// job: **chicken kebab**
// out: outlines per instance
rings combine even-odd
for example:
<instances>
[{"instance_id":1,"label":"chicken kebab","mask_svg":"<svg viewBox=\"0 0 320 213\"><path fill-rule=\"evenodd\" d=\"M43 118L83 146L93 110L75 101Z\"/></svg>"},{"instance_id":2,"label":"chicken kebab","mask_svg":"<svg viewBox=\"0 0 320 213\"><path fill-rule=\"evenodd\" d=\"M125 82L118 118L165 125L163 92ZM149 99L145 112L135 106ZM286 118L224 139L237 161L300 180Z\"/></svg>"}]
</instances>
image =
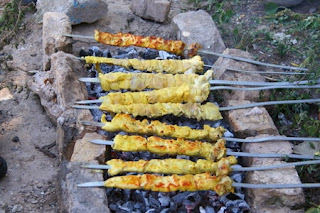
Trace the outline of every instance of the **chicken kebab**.
<instances>
[{"instance_id":1,"label":"chicken kebab","mask_svg":"<svg viewBox=\"0 0 320 213\"><path fill-rule=\"evenodd\" d=\"M193 129L187 126L168 125L157 120L153 120L150 122L145 119L141 121L134 119L129 115L125 114L117 114L110 122L106 120L106 116L104 113L101 118L101 123L92 122L88 121L81 121L85 125L92 125L101 127L104 130L111 132L118 132L123 131L129 133L133 133L145 135L154 135L166 137L178 138L182 138L192 140L207 140L213 142L215 142L222 137L225 130L224 128L220 126L216 128L211 127L208 125L204 125L202 129Z\"/></svg>"}]
</instances>

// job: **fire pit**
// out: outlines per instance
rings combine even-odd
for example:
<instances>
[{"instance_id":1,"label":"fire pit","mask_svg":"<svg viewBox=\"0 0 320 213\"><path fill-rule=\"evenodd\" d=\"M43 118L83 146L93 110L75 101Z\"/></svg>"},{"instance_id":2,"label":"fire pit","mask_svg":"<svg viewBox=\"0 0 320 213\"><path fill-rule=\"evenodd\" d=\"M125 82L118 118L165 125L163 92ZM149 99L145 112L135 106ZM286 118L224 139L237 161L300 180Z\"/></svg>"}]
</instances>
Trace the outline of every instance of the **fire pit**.
<instances>
[{"instance_id":1,"label":"fire pit","mask_svg":"<svg viewBox=\"0 0 320 213\"><path fill-rule=\"evenodd\" d=\"M179 192L156 192L141 190L132 190L112 188L108 188L106 193L108 198L109 208L115 212L244 212L250 208L244 199L244 195L241 189L236 189L236 193L222 196L219 196L213 191ZM115 53L112 57L122 59L128 58L151 59L179 59L181 57L161 51L149 50L151 49L137 51L134 47L124 49L120 49L116 55ZM160 121L173 125L188 126L194 129L202 129L204 124L213 127L223 126L226 130L228 127L224 121L198 121L194 119L189 119L167 115L160 118ZM170 156L162 156L146 152L119 152L110 150L107 160L114 159L121 159L127 161L137 161L141 159L145 160L158 159L164 159ZM102 90L101 85L96 83L87 83L88 94L90 99L97 99L110 93ZM128 70L120 66L101 64L99 68L101 69L102 73L119 72L130 73L141 72L136 70ZM87 51L81 51L79 56L98 56L111 57L111 54L109 50L102 50L97 47L92 47ZM232 173L231 178L237 182L242 182L244 177L243 173ZM95 65L88 68L89 77L98 77L98 72ZM95 121L99 122L102 112L97 109L92 109L91 111ZM226 146L237 152L240 148L239 144L230 142ZM99 133L104 135L111 139L117 134L99 130ZM180 159L186 159L196 161L200 158L192 157L182 155L175 158ZM208 102L215 102L214 96L210 95ZM106 113L107 120L111 120L113 114ZM233 134L227 130L225 135L229 137ZM106 173L105 178L110 178ZM127 92L127 90L121 90L121 92ZM122 132L120 134L124 135L126 133ZM128 175L138 173L128 173Z\"/></svg>"}]
</instances>

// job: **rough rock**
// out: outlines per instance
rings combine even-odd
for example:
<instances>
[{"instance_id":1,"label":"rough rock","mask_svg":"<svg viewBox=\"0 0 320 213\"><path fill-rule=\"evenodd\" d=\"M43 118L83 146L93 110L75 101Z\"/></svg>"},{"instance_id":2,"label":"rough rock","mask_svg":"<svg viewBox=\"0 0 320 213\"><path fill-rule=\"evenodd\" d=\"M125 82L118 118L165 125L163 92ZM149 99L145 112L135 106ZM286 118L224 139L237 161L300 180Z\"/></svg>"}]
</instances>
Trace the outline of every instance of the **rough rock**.
<instances>
[{"instance_id":1,"label":"rough rock","mask_svg":"<svg viewBox=\"0 0 320 213\"><path fill-rule=\"evenodd\" d=\"M98 160L100 163L104 163L106 158L106 150L105 146L103 146L95 144L89 142L89 140L98 139L103 139L105 138L101 135L96 133L86 133L83 138L76 141L75 144L73 153L71 159L72 162L85 162L94 160Z\"/></svg>"},{"instance_id":2,"label":"rough rock","mask_svg":"<svg viewBox=\"0 0 320 213\"><path fill-rule=\"evenodd\" d=\"M13 99L13 96L10 91L6 86L5 88L1 89L0 92L0 101L3 101Z\"/></svg>"},{"instance_id":3,"label":"rough rock","mask_svg":"<svg viewBox=\"0 0 320 213\"><path fill-rule=\"evenodd\" d=\"M61 52L54 53L51 57L51 70L46 72L39 72L33 76L32 80L30 83L30 88L39 95L41 103L44 107L50 119L57 124L57 136L56 140L59 146L60 157L69 159L71 157L73 146L73 141L79 137L83 136L85 129L79 120L92 120L92 116L89 110L78 110L71 107L75 101L87 99L87 92L85 84L78 81L79 77L85 76L85 72L79 60L74 59L73 55L65 53L60 51Z\"/></svg>"},{"instance_id":4,"label":"rough rock","mask_svg":"<svg viewBox=\"0 0 320 213\"><path fill-rule=\"evenodd\" d=\"M151 20L158 22L163 22L167 19L170 9L171 1L165 0L132 0L131 3L131 7L130 7L133 13L140 17L144 19Z\"/></svg>"},{"instance_id":5,"label":"rough rock","mask_svg":"<svg viewBox=\"0 0 320 213\"><path fill-rule=\"evenodd\" d=\"M208 13L203 10L196 11L192 11L176 15L172 20L172 27L173 31L177 36L178 39L186 43L188 46L193 43L198 43L202 45L202 49L207 50L213 51L218 53L222 53L225 49L225 45L217 28L212 18ZM204 55L203 54L202 58L205 64L212 64L218 58L214 56Z\"/></svg>"},{"instance_id":6,"label":"rough rock","mask_svg":"<svg viewBox=\"0 0 320 213\"><path fill-rule=\"evenodd\" d=\"M43 14L47 12L61 12L65 13L69 17L71 22L73 25L83 23L92 23L106 16L107 15L108 7L106 2L101 0L57 0L53 1L41 0L37 0L37 11L36 16L38 21L42 20Z\"/></svg>"},{"instance_id":7,"label":"rough rock","mask_svg":"<svg viewBox=\"0 0 320 213\"><path fill-rule=\"evenodd\" d=\"M246 189L247 200L251 208L251 212L261 212L262 208L274 209L275 213L278 208L284 208L284 207L296 209L302 206L305 202L305 200L302 188L291 188L287 189ZM290 183L295 184L300 184L301 182L296 170L293 166L290 168L283 168L270 171L262 171L246 172L246 182L256 184L286 184ZM264 166L276 164L284 163L284 161L279 161L272 159L267 160L261 160L259 164L260 166Z\"/></svg>"},{"instance_id":8,"label":"rough rock","mask_svg":"<svg viewBox=\"0 0 320 213\"><path fill-rule=\"evenodd\" d=\"M60 204L60 212L79 213L95 212L96 213L109 213L110 211L107 205L107 200L106 195L104 190L100 188L81 188L76 185L85 182L99 181L103 181L103 173L85 169L80 169L81 163L75 162L62 162L61 165L60 180L60 184L58 187L59 194L61 195ZM90 163L94 164L98 164L98 161L91 161Z\"/></svg>"},{"instance_id":9,"label":"rough rock","mask_svg":"<svg viewBox=\"0 0 320 213\"><path fill-rule=\"evenodd\" d=\"M43 68L45 71L50 69L50 65L51 65L50 61L51 55L59 51L62 51L68 53L72 53L72 39L63 35L64 34L71 34L72 30L71 24L69 18L65 13L61 12L46 12L43 16L43 54Z\"/></svg>"},{"instance_id":10,"label":"rough rock","mask_svg":"<svg viewBox=\"0 0 320 213\"><path fill-rule=\"evenodd\" d=\"M255 74L246 72L238 72L229 70L222 68L213 68L214 72L214 79L218 80L241 81L262 82L266 82L264 77L259 74ZM228 100L242 100L257 101L262 98L266 99L269 93L264 90L263 98L260 91L243 91L231 90L233 91L227 90L219 90L223 97ZM252 71L258 70L256 66L252 64L227 58L219 57L217 61L214 64L214 66L224 67L241 70ZM237 49L226 49L223 54L235 56L245 58L252 59L251 55L248 52ZM236 86L239 87L246 87L244 86Z\"/></svg>"},{"instance_id":11,"label":"rough rock","mask_svg":"<svg viewBox=\"0 0 320 213\"><path fill-rule=\"evenodd\" d=\"M253 108L248 108L244 109L232 110L226 112L226 117L230 124L233 128L234 132L237 137L241 137L243 138L257 135L262 134L279 135L278 131L272 119L264 107L257 107ZM225 105L228 106L233 106L247 104L251 103L250 101L228 100Z\"/></svg>"},{"instance_id":12,"label":"rough rock","mask_svg":"<svg viewBox=\"0 0 320 213\"><path fill-rule=\"evenodd\" d=\"M297 5L301 3L302 2L304 1L302 0L264 0L266 4L267 3L271 2L275 3L280 6L289 7Z\"/></svg>"},{"instance_id":13,"label":"rough rock","mask_svg":"<svg viewBox=\"0 0 320 213\"><path fill-rule=\"evenodd\" d=\"M291 143L287 141L266 141L268 142L258 143L243 143L242 146L241 150L244 152L255 153L273 153L284 154L288 154L292 153L292 148L293 148ZM261 161L267 160L271 158L251 158L252 157L248 158L243 158L242 160L243 166L246 166L259 165ZM246 139L249 139L267 137L271 136L272 135L262 134L264 135L259 135L255 137L249 137ZM271 159L280 160L279 158L273 158Z\"/></svg>"}]
</instances>

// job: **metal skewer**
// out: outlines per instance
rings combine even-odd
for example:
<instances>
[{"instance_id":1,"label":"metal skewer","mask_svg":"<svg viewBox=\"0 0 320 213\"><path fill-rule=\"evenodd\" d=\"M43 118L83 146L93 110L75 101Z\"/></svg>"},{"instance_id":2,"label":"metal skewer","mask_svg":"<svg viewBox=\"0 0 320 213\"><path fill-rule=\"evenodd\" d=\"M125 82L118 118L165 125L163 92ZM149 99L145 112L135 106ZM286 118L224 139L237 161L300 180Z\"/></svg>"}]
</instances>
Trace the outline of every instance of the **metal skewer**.
<instances>
[{"instance_id":1,"label":"metal skewer","mask_svg":"<svg viewBox=\"0 0 320 213\"><path fill-rule=\"evenodd\" d=\"M241 183L233 182L232 186L234 187L247 188L259 189L263 189L280 188L280 189L285 188L318 188L320 187L320 183L311 183L293 184L255 184ZM85 183L79 184L76 186L81 187L104 187L104 182L87 182Z\"/></svg>"},{"instance_id":2,"label":"metal skewer","mask_svg":"<svg viewBox=\"0 0 320 213\"><path fill-rule=\"evenodd\" d=\"M320 159L320 156L307 155L291 154L270 153L256 153L236 152L228 151L227 150L226 155L230 155L242 157L249 157L268 158L285 158L304 159ZM100 145L108 145L112 146L114 143L113 141L109 141L97 139L95 140L89 140L89 142ZM308 139L312 139L315 141L316 141L320 142L320 138L306 138ZM253 141L242 139L243 140L248 143L252 142ZM258 142L263 142L263 140L262 140ZM287 137L282 137L285 138ZM301 139L303 138L298 138Z\"/></svg>"},{"instance_id":3,"label":"metal skewer","mask_svg":"<svg viewBox=\"0 0 320 213\"><path fill-rule=\"evenodd\" d=\"M316 85L299 85L292 83L294 84L286 85L281 85L270 83L263 83L263 85L259 87L250 87L248 88L244 87L240 88L238 87L222 86L218 86L210 87L210 90L220 90L224 89L229 90L240 90L251 91L260 90L279 89L313 89L320 88L320 84ZM79 78L79 81L87 83L100 83L100 80L97 78ZM286 84L291 82L280 82ZM236 82L235 80L235 84L233 84L231 85L236 85L237 80ZM242 84L241 82L238 83Z\"/></svg>"},{"instance_id":4,"label":"metal skewer","mask_svg":"<svg viewBox=\"0 0 320 213\"><path fill-rule=\"evenodd\" d=\"M255 171L259 171L276 169L289 167L307 165L320 164L320 160L313 160L309 161L306 161L289 163L275 164L276 165L262 166L244 167L239 166L241 165L235 165L231 166L231 170L235 172ZM91 169L99 169L106 170L111 169L112 166L108 165L83 165L80 167Z\"/></svg>"},{"instance_id":5,"label":"metal skewer","mask_svg":"<svg viewBox=\"0 0 320 213\"><path fill-rule=\"evenodd\" d=\"M288 66L277 65L275 64L266 63L245 58L232 56L230 55L222 54L211 51L205 50L198 50L199 53L207 54L211 55L215 55L215 56L227 58L237 60L259 65L272 67L284 69L295 70L308 71L308 69L307 68L303 68ZM94 40L96 39L92 36L87 36L71 34L63 34L64 36L76 38L92 39Z\"/></svg>"},{"instance_id":6,"label":"metal skewer","mask_svg":"<svg viewBox=\"0 0 320 213\"><path fill-rule=\"evenodd\" d=\"M248 104L241 105L235 106L221 107L220 106L219 111L224 111L240 109L251 108L261 106L275 105L286 104L290 104L309 103L315 103L320 102L320 99L304 99L302 100L292 100L274 101L260 102ZM80 101L74 102L77 104L88 104L101 103L104 101L100 99L96 99L98 100L90 100ZM76 105L72 105L72 107L80 109L99 109L99 106L86 106Z\"/></svg>"}]
</instances>

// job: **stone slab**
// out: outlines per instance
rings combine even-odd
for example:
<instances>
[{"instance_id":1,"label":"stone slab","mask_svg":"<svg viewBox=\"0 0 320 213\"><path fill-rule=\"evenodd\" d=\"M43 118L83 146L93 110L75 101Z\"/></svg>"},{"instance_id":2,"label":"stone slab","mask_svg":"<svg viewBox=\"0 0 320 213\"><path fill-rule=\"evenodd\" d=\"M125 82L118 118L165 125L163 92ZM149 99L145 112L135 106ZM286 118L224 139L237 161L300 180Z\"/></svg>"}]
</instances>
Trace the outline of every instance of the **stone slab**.
<instances>
[{"instance_id":1,"label":"stone slab","mask_svg":"<svg viewBox=\"0 0 320 213\"><path fill-rule=\"evenodd\" d=\"M60 201L60 212L77 213L86 213L90 212L101 213L109 213L110 211L107 204L107 199L106 194L104 188L81 188L76 185L85 182L99 181L103 181L103 176L102 172L98 172L94 170L85 169L79 168L83 163L73 162L61 162L60 183L58 187L58 192L59 190L61 198ZM91 161L90 164L98 164L98 161Z\"/></svg>"},{"instance_id":2,"label":"stone slab","mask_svg":"<svg viewBox=\"0 0 320 213\"><path fill-rule=\"evenodd\" d=\"M72 53L72 39L63 35L64 34L71 34L72 30L71 23L68 16L62 12L46 12L43 16L43 35L42 39L43 43L42 42L43 54L43 68L45 71L50 70L51 62L50 64L51 55L59 51L62 51L68 53Z\"/></svg>"},{"instance_id":3,"label":"stone slab","mask_svg":"<svg viewBox=\"0 0 320 213\"><path fill-rule=\"evenodd\" d=\"M164 0L132 0L131 3L131 7L130 7L133 13L140 17L144 19L150 20L158 22L165 22L168 16L170 10L171 2L172 1Z\"/></svg>"},{"instance_id":4,"label":"stone slab","mask_svg":"<svg viewBox=\"0 0 320 213\"><path fill-rule=\"evenodd\" d=\"M202 45L202 49L206 50L210 50L218 53L222 53L225 49L225 45L217 28L212 18L208 13L203 10L199 10L197 11L191 11L184 13L179 14L175 16L172 20L172 25L173 33L177 35L177 39L181 40L189 46L189 45L194 43L198 43ZM217 57L212 56L208 55L201 55L205 64L213 64Z\"/></svg>"},{"instance_id":5,"label":"stone slab","mask_svg":"<svg viewBox=\"0 0 320 213\"><path fill-rule=\"evenodd\" d=\"M293 149L293 148L292 144L288 141L265 141L267 142L257 143L243 143L242 146L241 151L245 152L254 153L268 153L287 154L291 154ZM266 160L270 160L270 158L254 158L250 158L246 157L242 159L243 166L247 166L260 165L262 161ZM263 135L258 135L255 137L248 137L245 139L250 139L266 137L272 136L273 135L261 134ZM278 158L271 158L272 159L277 160L281 160Z\"/></svg>"},{"instance_id":6,"label":"stone slab","mask_svg":"<svg viewBox=\"0 0 320 213\"><path fill-rule=\"evenodd\" d=\"M224 67L226 68L218 68L213 67L214 73L214 79L217 80L240 81L261 82L266 82L265 78L259 74L255 74L248 72L239 72L233 71L226 69L227 68L233 69L250 71L254 71L258 70L257 66L252 64L223 57L219 57L217 61L216 61L213 66ZM219 90L224 99L229 100L243 100L256 101L264 99L268 99L269 93L266 89L262 92L258 90L256 91L251 91L229 90ZM248 52L237 49L227 49L222 53L224 54L244 58L252 59L252 56ZM234 86L237 87L247 87L245 86Z\"/></svg>"},{"instance_id":7,"label":"stone slab","mask_svg":"<svg viewBox=\"0 0 320 213\"><path fill-rule=\"evenodd\" d=\"M264 107L256 107L254 108L241 109L235 110L231 110L226 112L226 117L230 124L233 128L234 132L237 137L245 138L247 137L254 136L262 134L279 135L279 133L271 117L267 111ZM233 106L247 104L252 103L249 101L229 100L225 102L225 106Z\"/></svg>"},{"instance_id":8,"label":"stone slab","mask_svg":"<svg viewBox=\"0 0 320 213\"><path fill-rule=\"evenodd\" d=\"M10 91L10 90L6 87L0 90L0 101L4 101L9 100L14 98Z\"/></svg>"},{"instance_id":9,"label":"stone slab","mask_svg":"<svg viewBox=\"0 0 320 213\"><path fill-rule=\"evenodd\" d=\"M94 160L98 160L100 163L104 163L106 159L106 147L101 145L94 144L89 142L89 140L98 139L105 139L102 135L95 133L86 133L83 138L76 141L71 159L71 162L86 162Z\"/></svg>"},{"instance_id":10,"label":"stone slab","mask_svg":"<svg viewBox=\"0 0 320 213\"><path fill-rule=\"evenodd\" d=\"M49 12L61 12L66 13L70 20L72 25L83 23L92 23L106 16L107 15L108 7L106 1L100 0L56 0L52 1L44 0L37 0L37 6L36 4L37 10L36 17L37 21L41 21L44 13Z\"/></svg>"}]
</instances>

